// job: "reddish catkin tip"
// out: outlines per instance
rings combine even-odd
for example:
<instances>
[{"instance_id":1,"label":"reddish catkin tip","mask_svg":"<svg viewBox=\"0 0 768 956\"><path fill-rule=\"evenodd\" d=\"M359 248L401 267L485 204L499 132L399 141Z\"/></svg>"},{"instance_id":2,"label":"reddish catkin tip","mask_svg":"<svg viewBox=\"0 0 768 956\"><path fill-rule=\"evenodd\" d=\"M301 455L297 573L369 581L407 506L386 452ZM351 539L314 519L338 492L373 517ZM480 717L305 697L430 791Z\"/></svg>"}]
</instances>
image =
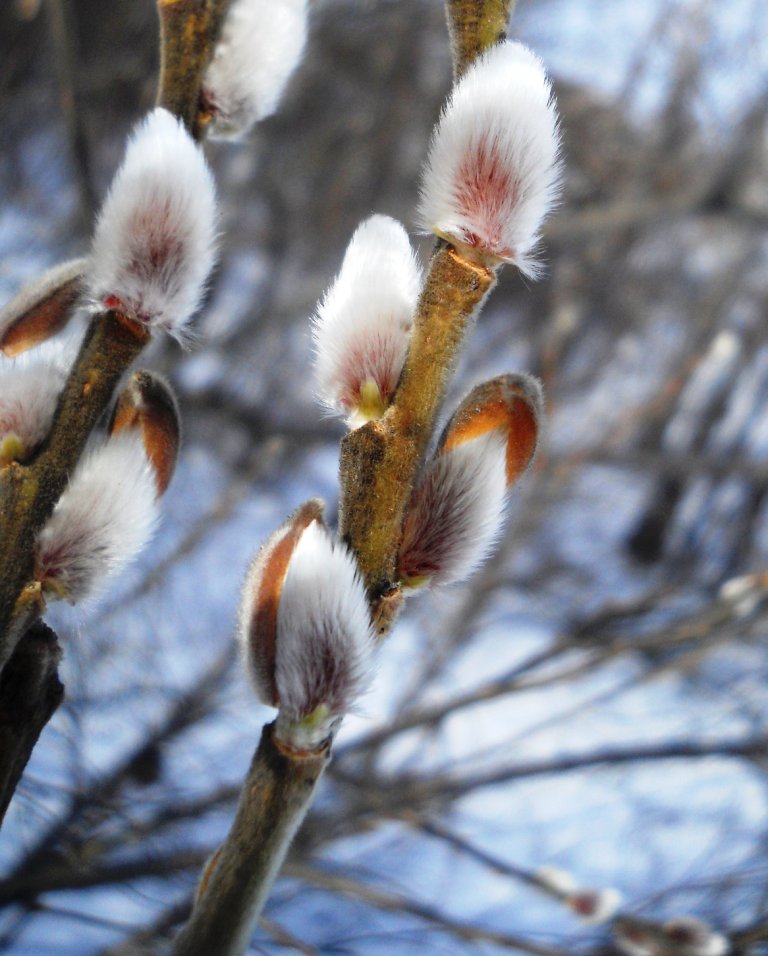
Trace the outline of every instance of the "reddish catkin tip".
<instances>
[{"instance_id":1,"label":"reddish catkin tip","mask_svg":"<svg viewBox=\"0 0 768 956\"><path fill-rule=\"evenodd\" d=\"M439 444L440 454L451 451L463 444L495 429L499 429L506 435L506 478L508 487L515 483L530 465L537 450L544 405L542 389L538 381L530 375L512 374L497 377L474 388L462 402L445 428Z\"/></svg>"},{"instance_id":2,"label":"reddish catkin tip","mask_svg":"<svg viewBox=\"0 0 768 956\"><path fill-rule=\"evenodd\" d=\"M87 263L87 259L77 259L52 268L32 283L22 289L0 312L0 349L7 357L14 357L52 337L66 325L74 312L82 290L81 285Z\"/></svg>"},{"instance_id":3,"label":"reddish catkin tip","mask_svg":"<svg viewBox=\"0 0 768 956\"><path fill-rule=\"evenodd\" d=\"M146 454L154 470L158 496L164 494L172 478L179 452L181 423L177 402L170 385L161 375L141 369L134 373L128 383L121 392L110 422L110 434L117 435L128 429L136 429L141 437Z\"/></svg>"},{"instance_id":4,"label":"reddish catkin tip","mask_svg":"<svg viewBox=\"0 0 768 956\"><path fill-rule=\"evenodd\" d=\"M434 133L422 179L421 197L418 216L421 227L447 239L469 258L475 258L490 266L502 261L513 263L525 274L533 277L539 270L533 254L544 218L557 199L560 177L558 122L551 89L540 60L521 44L507 41L495 45L478 58L455 85Z\"/></svg>"}]
</instances>

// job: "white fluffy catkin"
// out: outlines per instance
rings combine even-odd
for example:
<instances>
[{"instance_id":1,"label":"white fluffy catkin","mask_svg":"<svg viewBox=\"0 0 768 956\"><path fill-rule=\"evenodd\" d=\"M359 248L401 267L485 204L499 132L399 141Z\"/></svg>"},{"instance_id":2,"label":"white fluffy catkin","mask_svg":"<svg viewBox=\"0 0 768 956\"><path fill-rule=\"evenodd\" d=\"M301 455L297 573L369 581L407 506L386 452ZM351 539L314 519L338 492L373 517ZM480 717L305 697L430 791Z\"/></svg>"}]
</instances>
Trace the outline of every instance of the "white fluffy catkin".
<instances>
[{"instance_id":1,"label":"white fluffy catkin","mask_svg":"<svg viewBox=\"0 0 768 956\"><path fill-rule=\"evenodd\" d=\"M371 675L374 640L365 589L354 558L345 546L332 538L331 534L314 520L303 532L292 554L280 597L277 617L276 680L281 716L292 721L302 720L322 707L329 720L340 717L350 710L366 688Z\"/></svg>"},{"instance_id":2,"label":"white fluffy catkin","mask_svg":"<svg viewBox=\"0 0 768 956\"><path fill-rule=\"evenodd\" d=\"M209 134L214 138L240 138L255 124L275 111L286 84L302 57L307 35L308 0L234 0L224 22L221 37L204 77L203 96L213 116Z\"/></svg>"},{"instance_id":3,"label":"white fluffy catkin","mask_svg":"<svg viewBox=\"0 0 768 956\"><path fill-rule=\"evenodd\" d=\"M131 318L183 338L187 322L199 307L215 255L216 198L213 178L202 153L182 125L169 111L157 107L136 127L128 143L125 158L114 179L97 221L89 270L85 280L88 295L95 309L117 309Z\"/></svg>"},{"instance_id":4,"label":"white fluffy catkin","mask_svg":"<svg viewBox=\"0 0 768 956\"><path fill-rule=\"evenodd\" d=\"M507 41L495 45L478 58L456 84L434 132L423 176L418 217L421 228L478 250L486 258L514 263L526 276L534 276L539 271L533 254L543 220L558 196L560 176L558 122L550 84L540 60L523 44Z\"/></svg>"},{"instance_id":5,"label":"white fluffy catkin","mask_svg":"<svg viewBox=\"0 0 768 956\"><path fill-rule=\"evenodd\" d=\"M60 393L64 385L66 374L65 365L53 359L41 360L27 360L25 355L19 360L0 363L0 465L2 465L6 449L13 460L23 460L39 446L49 431Z\"/></svg>"},{"instance_id":6,"label":"white fluffy catkin","mask_svg":"<svg viewBox=\"0 0 768 956\"><path fill-rule=\"evenodd\" d=\"M320 397L328 407L347 416L350 426L355 427L381 414L390 402L398 382L407 350L413 317L421 285L421 272L403 225L388 216L374 215L360 225L351 239L338 274L320 302L312 324L316 355L316 373Z\"/></svg>"},{"instance_id":7,"label":"white fluffy catkin","mask_svg":"<svg viewBox=\"0 0 768 956\"><path fill-rule=\"evenodd\" d=\"M42 582L44 590L75 603L92 596L100 590L108 576L119 570L137 555L152 535L158 517L155 477L138 434L126 432L112 438L81 460L49 520L38 537L36 545L36 578Z\"/></svg>"},{"instance_id":8,"label":"white fluffy catkin","mask_svg":"<svg viewBox=\"0 0 768 956\"><path fill-rule=\"evenodd\" d=\"M427 582L437 585L455 583L468 577L484 560L500 533L504 516L506 484L506 440L501 430L496 429L435 457L427 466L414 491L405 520L398 561L398 572L406 584L418 585Z\"/></svg>"}]
</instances>

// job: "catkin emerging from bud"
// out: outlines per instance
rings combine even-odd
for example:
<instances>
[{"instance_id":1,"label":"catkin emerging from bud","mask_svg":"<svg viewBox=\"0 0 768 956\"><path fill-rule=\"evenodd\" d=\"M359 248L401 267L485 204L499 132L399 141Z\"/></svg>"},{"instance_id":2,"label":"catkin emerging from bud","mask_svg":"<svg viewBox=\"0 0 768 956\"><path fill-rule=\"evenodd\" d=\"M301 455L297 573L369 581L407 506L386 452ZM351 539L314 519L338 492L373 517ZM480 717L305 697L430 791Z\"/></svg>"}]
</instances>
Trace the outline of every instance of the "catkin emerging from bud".
<instances>
[{"instance_id":1,"label":"catkin emerging from bud","mask_svg":"<svg viewBox=\"0 0 768 956\"><path fill-rule=\"evenodd\" d=\"M456 410L441 436L437 454L427 465L415 488L406 513L398 559L398 573L405 586L414 587L427 583L448 584L463 580L482 563L501 531L507 489L518 480L530 464L536 450L543 404L540 385L529 376L509 375L496 378L474 388Z\"/></svg>"},{"instance_id":2,"label":"catkin emerging from bud","mask_svg":"<svg viewBox=\"0 0 768 956\"><path fill-rule=\"evenodd\" d=\"M265 545L249 571L244 590L239 632L247 665L261 701L279 708L278 731L284 742L297 749L315 749L329 736L338 720L351 709L369 682L374 641L364 586L351 553L320 524L317 502L311 502L298 511Z\"/></svg>"},{"instance_id":3,"label":"catkin emerging from bud","mask_svg":"<svg viewBox=\"0 0 768 956\"><path fill-rule=\"evenodd\" d=\"M434 232L490 265L503 261L514 263L526 276L535 276L538 269L533 253L544 218L557 198L560 176L558 123L550 85L540 60L523 45L508 41L495 45L478 58L457 83L442 114L432 140L422 182L419 222L425 230Z\"/></svg>"},{"instance_id":4,"label":"catkin emerging from bud","mask_svg":"<svg viewBox=\"0 0 768 956\"><path fill-rule=\"evenodd\" d=\"M181 123L166 110L158 107L133 131L123 163L117 173L98 218L86 287L95 310L114 309L132 319L183 338L188 321L199 306L214 259L215 231L215 190L212 176L202 153Z\"/></svg>"},{"instance_id":5,"label":"catkin emerging from bud","mask_svg":"<svg viewBox=\"0 0 768 956\"><path fill-rule=\"evenodd\" d=\"M138 433L127 433L113 438L81 460L51 517L39 536L36 545L36 577L47 594L76 603L97 593L110 575L121 569L139 553L153 533L158 515L155 478Z\"/></svg>"},{"instance_id":6,"label":"catkin emerging from bud","mask_svg":"<svg viewBox=\"0 0 768 956\"><path fill-rule=\"evenodd\" d=\"M222 29L222 35L204 77L203 88L204 106L211 116L210 135L215 138L240 138L255 124L275 111L286 85L302 56L307 36L307 0L233 0Z\"/></svg>"},{"instance_id":7,"label":"catkin emerging from bud","mask_svg":"<svg viewBox=\"0 0 768 956\"><path fill-rule=\"evenodd\" d=\"M375 215L362 223L352 237L339 273L319 304L313 325L319 395L328 407L347 416L349 427L356 427L383 414L393 397L406 355L414 312L421 285L421 274L405 229L395 220L383 215Z\"/></svg>"},{"instance_id":8,"label":"catkin emerging from bud","mask_svg":"<svg viewBox=\"0 0 768 956\"><path fill-rule=\"evenodd\" d=\"M172 478L179 452L181 427L179 409L171 386L161 375L140 369L132 375L128 383L121 391L110 422L110 435L124 434L127 430L136 430L142 440L146 454L154 470L158 495L164 494Z\"/></svg>"},{"instance_id":9,"label":"catkin emerging from bud","mask_svg":"<svg viewBox=\"0 0 768 956\"><path fill-rule=\"evenodd\" d=\"M405 521L398 563L398 572L404 584L413 587L429 582L437 585L454 583L467 577L482 563L499 535L503 519L506 487L505 468L506 445L503 434L493 432L468 442L455 450L438 456L430 462L414 492Z\"/></svg>"}]
</instances>

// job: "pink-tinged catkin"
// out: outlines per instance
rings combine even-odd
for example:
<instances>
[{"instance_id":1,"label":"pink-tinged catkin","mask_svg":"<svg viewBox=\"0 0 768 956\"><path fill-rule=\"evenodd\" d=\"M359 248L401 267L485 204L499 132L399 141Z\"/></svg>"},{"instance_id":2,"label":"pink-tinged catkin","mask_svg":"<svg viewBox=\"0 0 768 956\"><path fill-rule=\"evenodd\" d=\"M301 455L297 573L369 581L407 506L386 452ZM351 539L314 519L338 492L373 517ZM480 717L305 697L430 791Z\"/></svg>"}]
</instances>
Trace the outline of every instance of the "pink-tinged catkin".
<instances>
[{"instance_id":1,"label":"pink-tinged catkin","mask_svg":"<svg viewBox=\"0 0 768 956\"><path fill-rule=\"evenodd\" d=\"M468 577L486 558L502 528L506 493L506 441L502 432L497 429L435 457L427 466L414 491L405 520L398 561L398 574L405 585L416 586L427 582L437 585L455 583Z\"/></svg>"},{"instance_id":2,"label":"pink-tinged catkin","mask_svg":"<svg viewBox=\"0 0 768 956\"><path fill-rule=\"evenodd\" d=\"M155 476L144 450L140 436L135 433L126 433L112 438L81 460L48 522L39 535L36 544L36 577L47 595L77 603L98 593L109 577L121 569L141 551L153 533L158 517Z\"/></svg>"},{"instance_id":3,"label":"pink-tinged catkin","mask_svg":"<svg viewBox=\"0 0 768 956\"><path fill-rule=\"evenodd\" d=\"M478 58L457 83L435 129L423 175L418 217L421 228L436 233L489 265L503 261L513 263L527 276L536 276L539 267L534 254L543 221L558 197L561 173L558 122L551 87L540 60L522 44L507 41L495 45Z\"/></svg>"},{"instance_id":4,"label":"pink-tinged catkin","mask_svg":"<svg viewBox=\"0 0 768 956\"><path fill-rule=\"evenodd\" d=\"M47 435L51 425L59 396L65 381L66 369L63 363L53 358L47 359L36 358L28 360L26 355L20 359L0 363L0 467L12 461L24 461L35 452Z\"/></svg>"},{"instance_id":5,"label":"pink-tinged catkin","mask_svg":"<svg viewBox=\"0 0 768 956\"><path fill-rule=\"evenodd\" d=\"M216 199L213 179L202 153L181 123L163 108L156 108L136 127L128 143L125 158L112 183L97 222L85 284L88 297L94 310L112 309L153 328L162 329L183 340L189 320L200 306L215 254Z\"/></svg>"},{"instance_id":6,"label":"pink-tinged catkin","mask_svg":"<svg viewBox=\"0 0 768 956\"><path fill-rule=\"evenodd\" d=\"M316 371L319 395L329 408L346 416L349 426L356 427L382 414L392 400L406 356L414 313L421 285L421 273L405 229L395 220L383 215L376 215L364 221L354 233L337 276L319 304L313 322L313 335L316 354Z\"/></svg>"},{"instance_id":7,"label":"pink-tinged catkin","mask_svg":"<svg viewBox=\"0 0 768 956\"><path fill-rule=\"evenodd\" d=\"M239 634L246 665L260 700L279 709L279 733L291 746L311 750L327 738L338 720L352 709L370 680L374 640L365 590L353 556L342 543L334 539L320 521L318 502L310 502L289 519L270 539L255 560L247 576L241 604Z\"/></svg>"}]
</instances>

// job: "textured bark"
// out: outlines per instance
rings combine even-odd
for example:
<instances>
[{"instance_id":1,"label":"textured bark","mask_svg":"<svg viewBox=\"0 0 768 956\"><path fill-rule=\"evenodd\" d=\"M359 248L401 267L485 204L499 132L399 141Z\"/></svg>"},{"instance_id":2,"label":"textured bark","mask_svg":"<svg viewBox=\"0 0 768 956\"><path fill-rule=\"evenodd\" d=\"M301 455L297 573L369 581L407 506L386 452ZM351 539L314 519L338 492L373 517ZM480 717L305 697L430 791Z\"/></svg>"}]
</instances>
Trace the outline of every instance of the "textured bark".
<instances>
[{"instance_id":1,"label":"textured bark","mask_svg":"<svg viewBox=\"0 0 768 956\"><path fill-rule=\"evenodd\" d=\"M157 0L160 23L160 46L161 52L160 77L157 104L167 109L179 118L196 139L200 139L204 133L205 118L200 109L200 97L203 74L210 60L228 4L228 0Z\"/></svg>"},{"instance_id":2,"label":"textured bark","mask_svg":"<svg viewBox=\"0 0 768 956\"><path fill-rule=\"evenodd\" d=\"M295 754L284 751L274 740L274 723L265 727L242 790L234 822L225 842L212 858L204 871L193 912L173 947L173 956L238 956L246 951L252 933L270 889L292 840L310 805L317 784L329 760L330 752L328 747L317 753Z\"/></svg>"},{"instance_id":3,"label":"textured bark","mask_svg":"<svg viewBox=\"0 0 768 956\"><path fill-rule=\"evenodd\" d=\"M41 621L37 621L24 635L0 677L0 823L3 818L34 747L44 727L63 700L64 688L59 679L57 669L61 656L61 650L55 633Z\"/></svg>"},{"instance_id":4,"label":"textured bark","mask_svg":"<svg viewBox=\"0 0 768 956\"><path fill-rule=\"evenodd\" d=\"M505 38L509 20L514 10L516 0L446 0L446 10L454 64L454 74L456 78L460 77L475 58L491 45Z\"/></svg>"}]
</instances>

